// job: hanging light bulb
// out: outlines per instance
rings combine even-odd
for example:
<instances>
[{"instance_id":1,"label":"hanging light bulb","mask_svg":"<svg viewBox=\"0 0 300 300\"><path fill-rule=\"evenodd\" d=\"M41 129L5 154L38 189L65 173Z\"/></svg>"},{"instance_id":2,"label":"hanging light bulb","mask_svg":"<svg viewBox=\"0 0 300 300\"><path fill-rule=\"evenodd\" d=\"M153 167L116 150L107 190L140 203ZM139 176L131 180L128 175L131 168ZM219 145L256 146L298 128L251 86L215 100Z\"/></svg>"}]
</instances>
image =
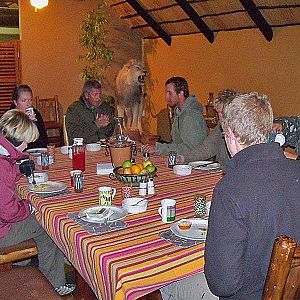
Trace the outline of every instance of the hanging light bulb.
<instances>
[{"instance_id":1,"label":"hanging light bulb","mask_svg":"<svg viewBox=\"0 0 300 300\"><path fill-rule=\"evenodd\" d=\"M45 7L48 5L48 0L30 0L30 4L35 7L35 10L44 8Z\"/></svg>"}]
</instances>

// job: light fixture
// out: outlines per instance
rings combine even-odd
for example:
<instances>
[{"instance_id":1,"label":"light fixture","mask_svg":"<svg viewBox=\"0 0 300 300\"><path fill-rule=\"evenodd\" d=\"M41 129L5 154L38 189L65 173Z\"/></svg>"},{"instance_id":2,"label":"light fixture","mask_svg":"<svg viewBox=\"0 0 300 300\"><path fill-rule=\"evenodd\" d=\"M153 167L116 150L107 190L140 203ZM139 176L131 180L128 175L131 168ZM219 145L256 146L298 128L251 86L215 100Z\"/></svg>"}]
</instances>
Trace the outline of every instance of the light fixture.
<instances>
[{"instance_id":1,"label":"light fixture","mask_svg":"<svg viewBox=\"0 0 300 300\"><path fill-rule=\"evenodd\" d=\"M48 0L30 0L30 4L35 7L35 11L38 11L36 10L41 9L47 6L48 4Z\"/></svg>"}]
</instances>

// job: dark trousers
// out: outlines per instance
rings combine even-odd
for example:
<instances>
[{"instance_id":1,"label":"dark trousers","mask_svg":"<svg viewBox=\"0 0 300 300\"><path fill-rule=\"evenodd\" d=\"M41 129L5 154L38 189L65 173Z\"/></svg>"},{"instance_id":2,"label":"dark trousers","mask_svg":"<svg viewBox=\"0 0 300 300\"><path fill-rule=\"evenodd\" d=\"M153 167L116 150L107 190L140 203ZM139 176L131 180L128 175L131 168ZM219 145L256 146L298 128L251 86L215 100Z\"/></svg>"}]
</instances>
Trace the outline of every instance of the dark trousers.
<instances>
[{"instance_id":1,"label":"dark trousers","mask_svg":"<svg viewBox=\"0 0 300 300\"><path fill-rule=\"evenodd\" d=\"M32 214L25 219L25 220L15 223L10 230L7 235L0 239L0 247L12 246L26 240L33 238L37 245L38 252L39 268L40 270L55 288L65 283L64 262L64 255L45 231L36 219L34 214Z\"/></svg>"}]
</instances>

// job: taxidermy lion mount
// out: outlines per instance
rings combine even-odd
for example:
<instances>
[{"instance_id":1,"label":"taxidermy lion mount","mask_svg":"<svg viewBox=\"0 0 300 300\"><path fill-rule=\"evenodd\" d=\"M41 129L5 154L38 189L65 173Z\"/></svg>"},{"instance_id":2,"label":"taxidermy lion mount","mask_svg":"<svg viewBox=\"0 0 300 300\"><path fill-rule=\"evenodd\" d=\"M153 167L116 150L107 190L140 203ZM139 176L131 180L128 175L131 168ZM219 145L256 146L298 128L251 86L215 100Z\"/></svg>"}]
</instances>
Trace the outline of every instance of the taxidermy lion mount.
<instances>
[{"instance_id":1,"label":"taxidermy lion mount","mask_svg":"<svg viewBox=\"0 0 300 300\"><path fill-rule=\"evenodd\" d=\"M135 59L131 59L128 63L125 64L119 72L116 79L117 97L117 109L118 117L123 117L125 122L125 126L128 131L138 130L141 134L143 130L141 123L141 119L143 114L144 104L144 80L146 75L146 71L143 65Z\"/></svg>"}]
</instances>

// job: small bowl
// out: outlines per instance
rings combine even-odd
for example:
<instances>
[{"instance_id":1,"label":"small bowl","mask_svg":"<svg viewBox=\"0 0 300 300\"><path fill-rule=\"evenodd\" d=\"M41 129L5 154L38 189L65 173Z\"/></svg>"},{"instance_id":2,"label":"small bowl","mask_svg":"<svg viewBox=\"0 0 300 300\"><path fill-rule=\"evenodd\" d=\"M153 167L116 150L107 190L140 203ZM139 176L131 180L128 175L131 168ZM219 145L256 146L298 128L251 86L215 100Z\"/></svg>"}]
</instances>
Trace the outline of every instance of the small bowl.
<instances>
[{"instance_id":1,"label":"small bowl","mask_svg":"<svg viewBox=\"0 0 300 300\"><path fill-rule=\"evenodd\" d=\"M189 230L191 228L192 224L192 222L186 219L181 219L183 220L178 221L178 228L181 230Z\"/></svg>"},{"instance_id":2,"label":"small bowl","mask_svg":"<svg viewBox=\"0 0 300 300\"><path fill-rule=\"evenodd\" d=\"M91 144L86 144L86 150L89 151L93 151L91 152L96 151L100 151L101 149L101 144L97 143L89 143Z\"/></svg>"},{"instance_id":3,"label":"small bowl","mask_svg":"<svg viewBox=\"0 0 300 300\"><path fill-rule=\"evenodd\" d=\"M131 198L127 198L122 201L122 207L128 211L128 213L135 214L141 213L146 211L147 210L148 200L143 198L135 197ZM138 202L140 202L136 205L134 205Z\"/></svg>"},{"instance_id":4,"label":"small bowl","mask_svg":"<svg viewBox=\"0 0 300 300\"><path fill-rule=\"evenodd\" d=\"M177 175L186 176L186 175L190 175L192 171L192 167L189 165L175 165L173 168L173 172Z\"/></svg>"}]
</instances>

